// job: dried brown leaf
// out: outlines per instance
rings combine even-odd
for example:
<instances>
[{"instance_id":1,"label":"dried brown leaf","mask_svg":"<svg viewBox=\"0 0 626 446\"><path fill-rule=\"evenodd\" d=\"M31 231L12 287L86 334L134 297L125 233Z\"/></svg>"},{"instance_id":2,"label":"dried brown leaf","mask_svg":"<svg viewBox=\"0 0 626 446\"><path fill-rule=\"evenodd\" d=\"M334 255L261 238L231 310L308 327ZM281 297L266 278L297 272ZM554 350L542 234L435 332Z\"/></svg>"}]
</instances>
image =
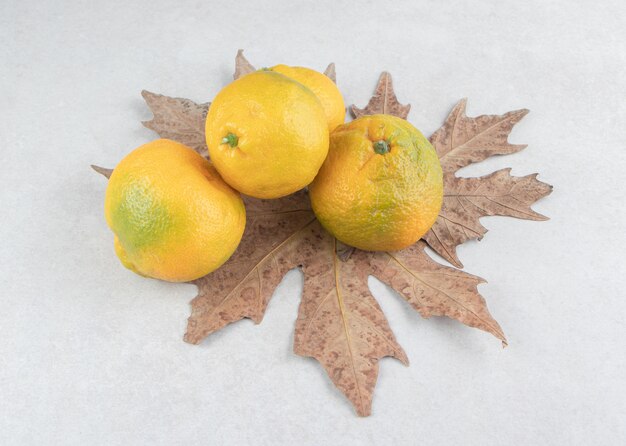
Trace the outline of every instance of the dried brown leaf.
<instances>
[{"instance_id":1,"label":"dried brown leaf","mask_svg":"<svg viewBox=\"0 0 626 446\"><path fill-rule=\"evenodd\" d=\"M338 258L338 242L315 222L303 231L298 249L305 278L303 294L295 329L294 350L298 355L314 357L323 365L332 381L352 403L360 416L370 415L373 393L378 374L378 359L387 356L393 356L408 366L406 354L397 342L381 309L370 293L367 284L370 253L356 250L345 263Z\"/></svg>"},{"instance_id":2,"label":"dried brown leaf","mask_svg":"<svg viewBox=\"0 0 626 446\"><path fill-rule=\"evenodd\" d=\"M324 367L335 384L350 400L360 415L369 415L381 357L392 356L407 364L406 355L397 342L382 311L368 290L367 277L371 273L400 293L423 317L446 316L493 334L506 345L506 340L500 327L490 314L477 287L483 280L459 270L438 264L424 252L425 242L421 241L403 251L370 253L343 245L322 229L311 210L306 191L276 200L260 200L244 197L247 210L247 225L242 242L233 257L215 272L193 282L198 286L198 296L193 299L185 340L196 344L211 333L236 320L248 317L259 324L276 286L288 270L301 265L306 279L296 325L293 349L297 354L316 358ZM536 180L535 176L511 177L509 168L481 178L456 178L453 173L459 168L497 154L512 153L525 147L508 144L507 137L513 126L527 111L522 110L499 116L465 117L465 101L460 101L442 128L431 137L445 170L445 194L442 215L426 238L431 247L459 266L454 247L472 236L482 236L484 229L477 220L484 215L505 215L537 220L545 218L530 209L530 205L549 192L551 187ZM183 99L164 97L147 93L147 100L156 117L145 125L161 134L189 145L189 134L204 144L204 120L208 103L200 117L202 105ZM411 107L397 102L389 73L382 72L374 95L365 108L350 107L354 115L384 113L406 118ZM238 50L234 79L255 69ZM335 66L331 63L324 73L335 81ZM93 167L105 176L109 170Z\"/></svg>"},{"instance_id":3,"label":"dried brown leaf","mask_svg":"<svg viewBox=\"0 0 626 446\"><path fill-rule=\"evenodd\" d=\"M98 173L102 175L106 178L109 179L113 171L113 169L104 168L96 165L91 165L91 168Z\"/></svg>"},{"instance_id":4,"label":"dried brown leaf","mask_svg":"<svg viewBox=\"0 0 626 446\"><path fill-rule=\"evenodd\" d=\"M204 132L205 121L210 103L198 104L188 99L170 97L143 90L142 95L154 116L152 120L141 122L144 126L156 132L159 136L177 141L191 147L203 156L208 157L208 152Z\"/></svg>"},{"instance_id":5,"label":"dried brown leaf","mask_svg":"<svg viewBox=\"0 0 626 446\"><path fill-rule=\"evenodd\" d=\"M501 328L488 311L485 300L478 292L477 286L485 281L481 278L456 269L440 265L429 257L424 251L426 244L421 241L401 251L373 253L370 262L372 274L395 290L410 303L413 308L426 318L433 316L445 316L459 321L467 325L490 333L503 342L503 347L508 344Z\"/></svg>"},{"instance_id":6,"label":"dried brown leaf","mask_svg":"<svg viewBox=\"0 0 626 446\"><path fill-rule=\"evenodd\" d=\"M336 83L336 72L335 65L334 63L330 63L324 72L324 74L328 77L335 83Z\"/></svg>"},{"instance_id":7,"label":"dried brown leaf","mask_svg":"<svg viewBox=\"0 0 626 446\"><path fill-rule=\"evenodd\" d=\"M235 63L235 71L233 75L233 79L236 80L242 76L251 72L256 71L255 67L247 60L243 54L243 50L239 49L236 56Z\"/></svg>"},{"instance_id":8,"label":"dried brown leaf","mask_svg":"<svg viewBox=\"0 0 626 446\"><path fill-rule=\"evenodd\" d=\"M459 178L450 173L444 176L444 200L439 216L434 225L423 238L438 254L460 269L463 265L456 254L456 247L470 239L480 239L487 231L478 220L484 216L508 216L522 219L540 221L548 218L532 210L531 205L541 198L550 194L552 190L551 186L536 179L537 174L520 177L510 175L511 168L507 168L479 178Z\"/></svg>"},{"instance_id":9,"label":"dried brown leaf","mask_svg":"<svg viewBox=\"0 0 626 446\"><path fill-rule=\"evenodd\" d=\"M380 114L390 114L401 118L406 119L410 110L410 104L403 105L398 102L393 86L391 75L386 71L381 73L375 92L365 108L361 109L353 105L350 108L352 113L355 118L365 115Z\"/></svg>"},{"instance_id":10,"label":"dried brown leaf","mask_svg":"<svg viewBox=\"0 0 626 446\"><path fill-rule=\"evenodd\" d=\"M197 345L206 336L230 323L245 318L250 318L256 323L260 323L272 293L286 272L298 265L292 252L298 233L315 222L306 191L301 191L295 194L275 200L263 200L244 197L247 215L246 228L241 242L235 253L222 267L210 274L192 282L198 286L198 295L191 302L192 310L184 340Z\"/></svg>"},{"instance_id":11,"label":"dried brown leaf","mask_svg":"<svg viewBox=\"0 0 626 446\"><path fill-rule=\"evenodd\" d=\"M438 154L444 173L453 172L472 163L478 162L495 155L501 155L514 153L523 150L527 145L514 145L508 143L508 137L514 125L518 122L529 112L526 108L509 112L502 115L483 115L471 118L467 117L465 113L467 99L462 99L453 109L447 118L443 126L431 135L430 140Z\"/></svg>"}]
</instances>

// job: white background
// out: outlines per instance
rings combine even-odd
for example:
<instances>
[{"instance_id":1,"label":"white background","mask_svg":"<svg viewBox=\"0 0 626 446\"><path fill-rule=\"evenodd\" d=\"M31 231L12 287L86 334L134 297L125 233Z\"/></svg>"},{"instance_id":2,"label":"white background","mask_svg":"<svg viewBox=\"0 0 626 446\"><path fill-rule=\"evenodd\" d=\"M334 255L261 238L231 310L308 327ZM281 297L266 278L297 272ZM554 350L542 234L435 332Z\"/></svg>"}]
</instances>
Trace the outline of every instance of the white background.
<instances>
[{"instance_id":1,"label":"white background","mask_svg":"<svg viewBox=\"0 0 626 446\"><path fill-rule=\"evenodd\" d=\"M624 1L345 2L321 0L306 2L199 1L85 2L2 0L0 12L0 445L177 445L181 444L366 445L462 444L467 445L616 445L626 443L626 298L624 290L626 128L626 11ZM333 60L346 104L365 105L381 70L391 70L400 101L413 104L409 120L428 135L438 127L457 100L468 96L470 116L528 107L532 112L512 131L511 142L530 144L526 151L466 168L461 175L478 175L511 165L516 176L540 171L540 179L555 185L555 192L534 207L553 219L545 223L495 217L482 220L490 230L482 242L472 242L458 249L467 270L490 281L479 288L511 342L506 350L492 336L446 319L423 320L403 300L373 278L369 283L412 363L408 369L393 359L383 359L371 417L359 419L316 361L292 354L293 329L303 283L300 272L290 271L276 291L261 326L242 320L193 347L182 340L194 287L143 279L122 268L113 252L112 236L103 219L104 179L88 169L90 163L113 167L131 149L156 137L139 123L151 117L139 94L144 89L205 102L231 79L234 55L240 47L257 67L283 63L323 69Z\"/></svg>"}]
</instances>

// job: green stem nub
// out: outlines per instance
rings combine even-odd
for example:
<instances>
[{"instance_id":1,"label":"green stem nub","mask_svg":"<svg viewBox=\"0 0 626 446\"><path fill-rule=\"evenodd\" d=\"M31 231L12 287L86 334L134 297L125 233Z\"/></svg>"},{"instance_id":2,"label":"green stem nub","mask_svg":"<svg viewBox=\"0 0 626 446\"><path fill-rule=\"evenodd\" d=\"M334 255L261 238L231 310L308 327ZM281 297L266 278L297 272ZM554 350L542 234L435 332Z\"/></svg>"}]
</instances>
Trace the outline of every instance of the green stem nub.
<instances>
[{"instance_id":1,"label":"green stem nub","mask_svg":"<svg viewBox=\"0 0 626 446\"><path fill-rule=\"evenodd\" d=\"M238 142L238 138L235 134L231 133L228 133L221 141L222 144L229 144L229 146L233 148L237 146Z\"/></svg>"},{"instance_id":2,"label":"green stem nub","mask_svg":"<svg viewBox=\"0 0 626 446\"><path fill-rule=\"evenodd\" d=\"M389 152L390 150L389 144L385 140L381 140L376 142L373 144L374 151L379 154L385 154Z\"/></svg>"}]
</instances>

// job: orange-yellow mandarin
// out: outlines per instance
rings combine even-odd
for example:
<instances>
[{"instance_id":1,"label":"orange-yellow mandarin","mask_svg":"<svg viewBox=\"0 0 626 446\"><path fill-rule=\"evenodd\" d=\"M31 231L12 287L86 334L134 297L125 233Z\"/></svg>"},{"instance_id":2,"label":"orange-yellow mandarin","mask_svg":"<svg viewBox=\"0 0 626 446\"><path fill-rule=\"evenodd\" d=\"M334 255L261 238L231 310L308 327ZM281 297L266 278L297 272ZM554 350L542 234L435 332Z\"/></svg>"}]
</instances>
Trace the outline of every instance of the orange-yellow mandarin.
<instances>
[{"instance_id":1,"label":"orange-yellow mandarin","mask_svg":"<svg viewBox=\"0 0 626 446\"><path fill-rule=\"evenodd\" d=\"M227 183L244 194L259 198L276 198L293 193L309 184L316 175L328 152L329 133L323 108L313 92L301 84L281 74L262 70L245 75L222 89L211 104L206 121L206 140L212 162Z\"/></svg>"},{"instance_id":2,"label":"orange-yellow mandarin","mask_svg":"<svg viewBox=\"0 0 626 446\"><path fill-rule=\"evenodd\" d=\"M346 110L344 101L341 93L334 82L327 76L317 71L303 67L295 67L284 65L277 65L269 69L285 75L301 83L315 93L322 105L327 118L329 130L332 131L338 126L344 123Z\"/></svg>"},{"instance_id":3,"label":"orange-yellow mandarin","mask_svg":"<svg viewBox=\"0 0 626 446\"><path fill-rule=\"evenodd\" d=\"M141 275L174 282L190 281L205 275L222 265L233 254L241 239L245 225L245 208L239 193L225 183L210 163L187 146L165 139L159 139L135 149L116 166L109 180L105 200L105 214L107 223L115 235L115 250L123 265Z\"/></svg>"},{"instance_id":4,"label":"orange-yellow mandarin","mask_svg":"<svg viewBox=\"0 0 626 446\"><path fill-rule=\"evenodd\" d=\"M363 250L384 251L400 250L414 243L424 235L436 220L442 204L443 194L442 170L436 152L427 139L414 127L406 121L390 115L373 115L359 118L336 129L331 135L329 154L317 177L309 187L310 196L313 209L321 224L340 241Z\"/></svg>"}]
</instances>

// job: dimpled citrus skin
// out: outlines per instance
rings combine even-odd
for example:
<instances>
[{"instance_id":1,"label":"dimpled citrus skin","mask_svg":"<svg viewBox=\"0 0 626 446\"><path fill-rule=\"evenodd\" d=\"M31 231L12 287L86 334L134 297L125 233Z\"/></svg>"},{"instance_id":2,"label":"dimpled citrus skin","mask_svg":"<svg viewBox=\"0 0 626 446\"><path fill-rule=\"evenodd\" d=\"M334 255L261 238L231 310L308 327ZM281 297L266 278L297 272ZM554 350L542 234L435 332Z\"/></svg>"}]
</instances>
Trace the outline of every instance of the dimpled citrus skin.
<instances>
[{"instance_id":1,"label":"dimpled citrus skin","mask_svg":"<svg viewBox=\"0 0 626 446\"><path fill-rule=\"evenodd\" d=\"M277 65L269 69L285 75L301 83L314 92L320 101L324 109L327 119L330 132L340 125L344 123L346 110L344 101L341 93L334 82L327 76L317 71L303 67L293 67L285 65Z\"/></svg>"},{"instance_id":2,"label":"dimpled citrus skin","mask_svg":"<svg viewBox=\"0 0 626 446\"><path fill-rule=\"evenodd\" d=\"M117 254L124 266L141 275L174 282L190 281L205 275L222 265L236 249L241 239L245 225L245 208L239 193L225 183L210 163L187 146L165 139L159 139L135 149L116 166L109 180L105 200L105 215L107 223L115 235L114 245Z\"/></svg>"},{"instance_id":3,"label":"dimpled citrus skin","mask_svg":"<svg viewBox=\"0 0 626 446\"><path fill-rule=\"evenodd\" d=\"M206 139L211 159L216 168L227 183L244 194L259 198L277 198L300 190L311 182L317 173L328 152L329 133L323 108L314 93L299 83L281 74L268 71L258 71L243 76L222 89L211 104L206 121ZM225 138L231 138L230 142L225 142Z\"/></svg>"},{"instance_id":4,"label":"dimpled citrus skin","mask_svg":"<svg viewBox=\"0 0 626 446\"><path fill-rule=\"evenodd\" d=\"M313 210L323 226L341 242L364 250L377 251L391 251L403 249L419 240L435 222L442 204L443 194L442 170L436 152L427 139L414 127L406 121L390 115L374 115L362 117L337 128L331 135L329 155L309 190ZM381 155L375 151L378 141L385 141L390 151Z\"/></svg>"}]
</instances>

